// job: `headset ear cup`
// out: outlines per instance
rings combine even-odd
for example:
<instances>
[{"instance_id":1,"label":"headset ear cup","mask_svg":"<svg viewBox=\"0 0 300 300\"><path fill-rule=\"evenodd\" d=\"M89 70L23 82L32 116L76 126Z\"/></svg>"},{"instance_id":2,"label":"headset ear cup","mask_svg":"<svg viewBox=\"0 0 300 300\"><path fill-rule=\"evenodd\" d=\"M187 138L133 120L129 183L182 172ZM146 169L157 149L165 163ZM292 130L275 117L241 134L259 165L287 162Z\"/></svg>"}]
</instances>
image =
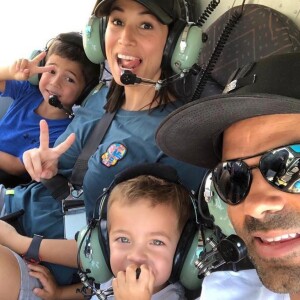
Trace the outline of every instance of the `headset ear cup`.
<instances>
[{"instance_id":1,"label":"headset ear cup","mask_svg":"<svg viewBox=\"0 0 300 300\"><path fill-rule=\"evenodd\" d=\"M181 34L186 25L186 21L180 19L170 26L168 35L166 43L164 48L162 62L162 69L165 70L170 70L171 68L171 61L174 49Z\"/></svg>"},{"instance_id":2,"label":"headset ear cup","mask_svg":"<svg viewBox=\"0 0 300 300\"><path fill-rule=\"evenodd\" d=\"M109 241L107 225L107 221L106 216L105 218L101 218L99 224L99 241L98 241L101 247L104 259L105 259L106 264L109 268L110 270L110 254Z\"/></svg>"},{"instance_id":3,"label":"headset ear cup","mask_svg":"<svg viewBox=\"0 0 300 300\"><path fill-rule=\"evenodd\" d=\"M198 277L198 271L194 263L198 257L197 253L199 236L198 235L198 230L197 225L194 218L188 221L184 228L178 243L176 251L174 256L172 272L169 281L173 283L179 280L185 288L192 290L200 287L202 281Z\"/></svg>"},{"instance_id":4,"label":"headset ear cup","mask_svg":"<svg viewBox=\"0 0 300 300\"><path fill-rule=\"evenodd\" d=\"M95 279L95 283L102 283L108 281L113 275L111 272L109 263L107 261L107 257L105 247L106 247L102 240L102 236L99 231L99 223L95 228L93 228L91 233L87 233L88 227L83 228L79 233L77 238L77 242L81 267L83 271L88 273L88 277Z\"/></svg>"},{"instance_id":5,"label":"headset ear cup","mask_svg":"<svg viewBox=\"0 0 300 300\"><path fill-rule=\"evenodd\" d=\"M35 85L37 85L39 84L39 79L40 81L41 74L36 74L32 76L27 80L32 84ZM41 53L43 51L39 50L34 50L31 54L29 58L31 60ZM39 66L44 66L45 64L45 57L44 59L40 61Z\"/></svg>"},{"instance_id":6,"label":"headset ear cup","mask_svg":"<svg viewBox=\"0 0 300 300\"><path fill-rule=\"evenodd\" d=\"M175 48L172 55L171 62L171 68L175 73L179 73L186 69L190 69L194 64L198 63L199 57L203 46L202 37L202 31L201 27L195 25L191 25L187 24L185 27L177 41Z\"/></svg>"},{"instance_id":7,"label":"headset ear cup","mask_svg":"<svg viewBox=\"0 0 300 300\"><path fill-rule=\"evenodd\" d=\"M186 289L191 290L195 290L200 288L203 280L203 278L198 278L198 276L199 270L196 268L195 263L199 257L199 253L203 252L203 248L201 249L198 244L199 243L199 239L198 230L194 235L194 237L183 262L182 268L181 268L179 276L179 279L181 283Z\"/></svg>"},{"instance_id":8,"label":"headset ear cup","mask_svg":"<svg viewBox=\"0 0 300 300\"><path fill-rule=\"evenodd\" d=\"M221 230L224 235L229 236L236 233L231 222L227 213L227 204L223 201L221 199L216 191L214 187L214 185L211 179L211 172L206 179L205 177L205 184L206 194L212 195L210 197L206 197L208 199L206 199L208 207L210 215L212 215L214 220L214 225L218 226ZM203 194L203 198L205 198L205 194L204 196Z\"/></svg>"},{"instance_id":9,"label":"headset ear cup","mask_svg":"<svg viewBox=\"0 0 300 300\"><path fill-rule=\"evenodd\" d=\"M105 56L105 49L104 40L105 32L107 24L106 17L99 18L93 15L89 19L87 24L83 30L83 45L86 55L90 61L96 64L104 63L106 57Z\"/></svg>"}]
</instances>

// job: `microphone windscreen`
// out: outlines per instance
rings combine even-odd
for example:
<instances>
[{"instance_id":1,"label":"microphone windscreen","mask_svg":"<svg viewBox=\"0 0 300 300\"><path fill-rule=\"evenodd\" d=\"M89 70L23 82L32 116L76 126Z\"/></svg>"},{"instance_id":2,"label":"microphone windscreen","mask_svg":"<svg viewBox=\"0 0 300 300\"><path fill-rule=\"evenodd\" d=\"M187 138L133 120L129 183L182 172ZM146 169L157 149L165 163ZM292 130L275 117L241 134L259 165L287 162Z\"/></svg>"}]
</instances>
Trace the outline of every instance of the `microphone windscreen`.
<instances>
[{"instance_id":1,"label":"microphone windscreen","mask_svg":"<svg viewBox=\"0 0 300 300\"><path fill-rule=\"evenodd\" d=\"M63 108L63 106L56 95L51 95L49 98L49 104L55 107L57 107L61 109Z\"/></svg>"},{"instance_id":2,"label":"microphone windscreen","mask_svg":"<svg viewBox=\"0 0 300 300\"><path fill-rule=\"evenodd\" d=\"M120 77L121 82L126 85L133 84L137 83L137 76L133 73L127 70L123 72L123 73Z\"/></svg>"}]
</instances>

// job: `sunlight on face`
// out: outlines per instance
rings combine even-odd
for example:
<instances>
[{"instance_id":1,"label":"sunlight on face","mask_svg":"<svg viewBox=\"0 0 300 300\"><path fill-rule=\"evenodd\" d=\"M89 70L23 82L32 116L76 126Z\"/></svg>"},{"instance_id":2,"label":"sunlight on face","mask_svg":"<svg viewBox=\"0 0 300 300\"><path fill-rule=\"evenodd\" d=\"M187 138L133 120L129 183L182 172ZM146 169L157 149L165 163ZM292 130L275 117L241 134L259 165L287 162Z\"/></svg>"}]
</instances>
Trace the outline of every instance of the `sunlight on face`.
<instances>
[{"instance_id":1,"label":"sunlight on face","mask_svg":"<svg viewBox=\"0 0 300 300\"><path fill-rule=\"evenodd\" d=\"M237 234L245 241L250 256L257 269L262 282L270 289L276 292L286 293L291 292L300 292L299 282L300 270L300 240L299 236L300 230L300 194L285 193L271 186L263 177L258 169L252 169L253 179L249 193L246 198L241 204L234 206L228 206L228 214ZM252 155L284 145L300 143L300 114L282 115L261 116L241 121L229 127L224 133L223 148L223 160L243 157ZM244 161L250 166L258 165L259 157Z\"/></svg>"},{"instance_id":2,"label":"sunlight on face","mask_svg":"<svg viewBox=\"0 0 300 300\"><path fill-rule=\"evenodd\" d=\"M159 204L155 206L151 206L148 199L142 199L130 205L117 201L112 204L108 214L109 224L110 260L112 270L115 275L121 270L124 271L128 265L135 264L138 266L145 264L151 269L155 277L155 290L157 291L163 288L171 273L173 258L180 235L178 228L178 218L175 212L170 205Z\"/></svg>"},{"instance_id":3,"label":"sunlight on face","mask_svg":"<svg viewBox=\"0 0 300 300\"><path fill-rule=\"evenodd\" d=\"M166 42L168 31L168 27L159 22L157 18L153 15L142 5L134 1L118 0L113 5L112 11L109 18L105 36L105 43L107 60L113 76L118 84L121 84L120 80L120 76L124 69L129 69L140 77L148 78L154 80L158 80L161 72L160 68L162 59L163 51Z\"/></svg>"},{"instance_id":4,"label":"sunlight on face","mask_svg":"<svg viewBox=\"0 0 300 300\"><path fill-rule=\"evenodd\" d=\"M53 53L48 59L46 65L51 65L55 66L54 70L47 72L43 73L39 82L39 88L44 98L48 103L49 95L57 95L61 103L67 107L71 107L76 101L79 97L83 90L86 83L84 77L80 63L78 62L67 59Z\"/></svg>"}]
</instances>

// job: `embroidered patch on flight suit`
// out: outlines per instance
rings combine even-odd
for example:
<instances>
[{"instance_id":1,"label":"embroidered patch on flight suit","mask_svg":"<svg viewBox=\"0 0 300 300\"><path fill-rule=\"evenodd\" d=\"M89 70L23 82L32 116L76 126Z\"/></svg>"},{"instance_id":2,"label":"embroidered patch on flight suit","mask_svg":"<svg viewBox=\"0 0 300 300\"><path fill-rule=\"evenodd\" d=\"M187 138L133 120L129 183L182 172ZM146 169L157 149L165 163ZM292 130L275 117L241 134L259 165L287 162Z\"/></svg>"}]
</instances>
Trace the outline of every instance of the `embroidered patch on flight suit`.
<instances>
[{"instance_id":1,"label":"embroidered patch on flight suit","mask_svg":"<svg viewBox=\"0 0 300 300\"><path fill-rule=\"evenodd\" d=\"M110 167L116 165L118 161L122 159L125 155L127 151L126 147L123 144L119 143L113 143L108 147L106 152L105 153L101 155L101 160L102 164L108 167Z\"/></svg>"}]
</instances>

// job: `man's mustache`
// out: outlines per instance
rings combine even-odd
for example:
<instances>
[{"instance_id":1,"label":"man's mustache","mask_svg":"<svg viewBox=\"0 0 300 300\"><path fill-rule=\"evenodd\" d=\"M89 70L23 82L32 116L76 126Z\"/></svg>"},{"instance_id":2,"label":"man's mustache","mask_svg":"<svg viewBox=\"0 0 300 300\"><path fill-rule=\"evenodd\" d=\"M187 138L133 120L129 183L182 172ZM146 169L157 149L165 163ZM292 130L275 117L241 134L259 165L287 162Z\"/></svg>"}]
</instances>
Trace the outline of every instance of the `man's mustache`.
<instances>
[{"instance_id":1,"label":"man's mustache","mask_svg":"<svg viewBox=\"0 0 300 300\"><path fill-rule=\"evenodd\" d=\"M244 227L249 233L259 231L282 230L287 230L291 231L294 227L300 234L300 214L292 211L286 212L281 211L274 213L267 213L265 217L261 220L251 217L247 217L245 221Z\"/></svg>"}]
</instances>

